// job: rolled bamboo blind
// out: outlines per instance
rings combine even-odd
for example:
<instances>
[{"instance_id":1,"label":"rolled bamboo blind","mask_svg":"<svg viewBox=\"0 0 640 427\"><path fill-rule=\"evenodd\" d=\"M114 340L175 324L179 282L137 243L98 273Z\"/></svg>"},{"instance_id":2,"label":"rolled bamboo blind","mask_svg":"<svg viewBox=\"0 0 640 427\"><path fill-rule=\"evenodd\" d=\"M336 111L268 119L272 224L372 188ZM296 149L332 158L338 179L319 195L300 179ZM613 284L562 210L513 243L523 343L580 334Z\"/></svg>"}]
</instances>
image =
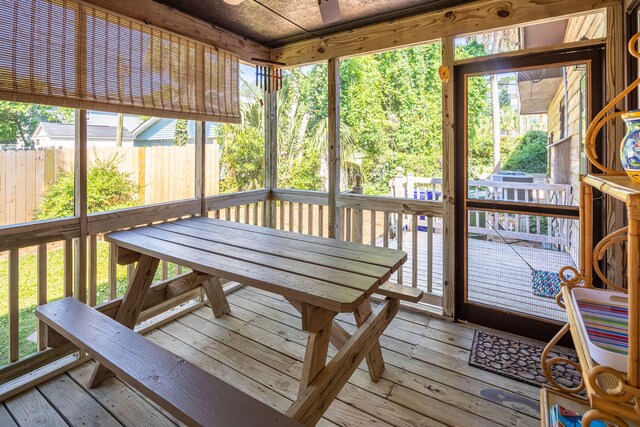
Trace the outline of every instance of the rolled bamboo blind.
<instances>
[{"instance_id":1,"label":"rolled bamboo blind","mask_svg":"<svg viewBox=\"0 0 640 427\"><path fill-rule=\"evenodd\" d=\"M0 0L0 99L86 109L90 109L151 116L236 123L240 121L239 100L239 64L237 56L201 43L89 5L71 0Z\"/></svg>"}]
</instances>

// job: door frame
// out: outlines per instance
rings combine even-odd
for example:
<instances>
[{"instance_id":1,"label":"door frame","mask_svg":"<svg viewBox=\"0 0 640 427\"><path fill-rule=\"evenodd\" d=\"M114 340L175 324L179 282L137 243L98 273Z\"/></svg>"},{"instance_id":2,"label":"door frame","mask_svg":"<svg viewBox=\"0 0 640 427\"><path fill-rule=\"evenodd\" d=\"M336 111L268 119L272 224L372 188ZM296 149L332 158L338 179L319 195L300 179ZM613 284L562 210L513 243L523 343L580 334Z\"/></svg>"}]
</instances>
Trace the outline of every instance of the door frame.
<instances>
[{"instance_id":1,"label":"door frame","mask_svg":"<svg viewBox=\"0 0 640 427\"><path fill-rule=\"evenodd\" d=\"M455 291L455 320L461 320L544 341L550 340L562 327L562 323L513 312L508 312L477 303L466 301L468 277L467 234L468 219L467 210L472 209L516 213L545 214L545 216L578 218L578 207L564 206L552 207L532 204L527 206L517 203L501 202L497 203L489 200L467 200L467 149L466 80L468 75L489 74L507 72L529 67L560 66L575 63L589 62L589 97L590 103L587 117L591 120L604 105L604 45L577 49L568 49L536 54L526 54L507 57L482 59L472 62L454 65L454 83L456 90L454 96L455 147L454 154L456 167L454 180L455 192L458 196L455 205L455 248L456 270ZM602 207L601 198L594 194L594 242L600 241L602 235ZM589 173L599 173L592 167L589 163ZM597 145L599 152L602 146L600 139Z\"/></svg>"}]
</instances>

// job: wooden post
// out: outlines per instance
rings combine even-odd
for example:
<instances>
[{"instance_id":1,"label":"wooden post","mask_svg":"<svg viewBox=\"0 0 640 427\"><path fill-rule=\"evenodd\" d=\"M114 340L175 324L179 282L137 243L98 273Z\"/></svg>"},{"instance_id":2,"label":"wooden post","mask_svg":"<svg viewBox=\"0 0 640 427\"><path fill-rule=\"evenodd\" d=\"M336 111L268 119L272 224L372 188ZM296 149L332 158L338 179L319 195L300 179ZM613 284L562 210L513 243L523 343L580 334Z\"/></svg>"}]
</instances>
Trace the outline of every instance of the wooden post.
<instances>
[{"instance_id":1,"label":"wooden post","mask_svg":"<svg viewBox=\"0 0 640 427\"><path fill-rule=\"evenodd\" d=\"M9 362L13 362L19 359L19 260L20 256L19 249L12 249L9 251L8 262L9 266L8 271L8 310L9 314L8 318L9 352Z\"/></svg>"},{"instance_id":2,"label":"wooden post","mask_svg":"<svg viewBox=\"0 0 640 427\"><path fill-rule=\"evenodd\" d=\"M47 266L48 248L46 243L38 245L37 253L37 262L38 266L37 285L37 302L38 306L43 305L47 303ZM46 350L46 331L45 324L38 319L38 327L37 331L38 341L38 351Z\"/></svg>"},{"instance_id":3,"label":"wooden post","mask_svg":"<svg viewBox=\"0 0 640 427\"><path fill-rule=\"evenodd\" d=\"M406 197L410 199L414 198L414 185L415 178L413 173L408 173L407 176L406 193Z\"/></svg>"},{"instance_id":4,"label":"wooden post","mask_svg":"<svg viewBox=\"0 0 640 427\"><path fill-rule=\"evenodd\" d=\"M142 309L142 303L147 292L150 287L159 264L159 260L155 258L145 255L141 255L135 269L134 279L127 289L122 301L115 315L114 320L133 330ZM101 364L97 364L94 368L88 386L91 388L96 387L114 374Z\"/></svg>"},{"instance_id":5,"label":"wooden post","mask_svg":"<svg viewBox=\"0 0 640 427\"><path fill-rule=\"evenodd\" d=\"M208 213L205 205L206 189L206 122L202 121L197 121L195 124L195 197L199 198L201 202L200 215L206 217Z\"/></svg>"},{"instance_id":6,"label":"wooden post","mask_svg":"<svg viewBox=\"0 0 640 427\"><path fill-rule=\"evenodd\" d=\"M328 166L329 173L328 198L328 209L329 237L339 239L342 234L342 222L336 202L340 189L340 115L339 109L340 99L340 63L338 58L331 58L328 61Z\"/></svg>"},{"instance_id":7,"label":"wooden post","mask_svg":"<svg viewBox=\"0 0 640 427\"><path fill-rule=\"evenodd\" d=\"M145 190L146 186L146 147L137 147L137 157L138 161L137 174L138 180L137 180L139 188L138 191L138 199L140 203L146 204L146 194Z\"/></svg>"},{"instance_id":8,"label":"wooden post","mask_svg":"<svg viewBox=\"0 0 640 427\"><path fill-rule=\"evenodd\" d=\"M396 175L393 180L392 197L400 197L402 198L407 197L403 187L406 180L404 175L404 171L402 167L397 167Z\"/></svg>"},{"instance_id":9,"label":"wooden post","mask_svg":"<svg viewBox=\"0 0 640 427\"><path fill-rule=\"evenodd\" d=\"M217 277L212 277L209 279L204 281L202 285L205 292L215 318L218 318L231 312L230 307L225 295L220 279Z\"/></svg>"},{"instance_id":10,"label":"wooden post","mask_svg":"<svg viewBox=\"0 0 640 427\"><path fill-rule=\"evenodd\" d=\"M75 251L75 255L74 294L77 299L86 303L87 267L87 231L88 227L87 212L87 117L86 110L75 110L75 134L74 201L74 215L79 217L80 227L79 237L74 241Z\"/></svg>"},{"instance_id":11,"label":"wooden post","mask_svg":"<svg viewBox=\"0 0 640 427\"><path fill-rule=\"evenodd\" d=\"M265 102L264 106L265 110L264 118L265 122L265 133L264 138L265 142L264 155L264 173L265 187L271 190L277 187L277 161L278 155L277 132L277 93L274 91L269 92L265 91ZM275 202L270 191L269 199L265 202L266 208L266 220L265 222L267 227L276 228L276 220L277 216Z\"/></svg>"},{"instance_id":12,"label":"wooden post","mask_svg":"<svg viewBox=\"0 0 640 427\"><path fill-rule=\"evenodd\" d=\"M410 199L414 199L414 187L415 183L414 182L415 178L413 173L408 173L406 179L406 192L405 197ZM413 221L407 221L407 224L408 230L411 230L413 226ZM419 193L418 195L418 200L419 198Z\"/></svg>"},{"instance_id":13,"label":"wooden post","mask_svg":"<svg viewBox=\"0 0 640 427\"><path fill-rule=\"evenodd\" d=\"M450 317L455 317L455 220L455 193L454 189L455 167L454 149L455 151L454 94L453 66L455 50L455 37L450 36L442 39L442 65L448 69L448 79L442 83L443 147L443 183L442 187L443 195L443 298L443 315Z\"/></svg>"},{"instance_id":14,"label":"wooden post","mask_svg":"<svg viewBox=\"0 0 640 427\"><path fill-rule=\"evenodd\" d=\"M605 55L605 104L609 102L626 88L624 58L626 51L623 29L624 15L622 5L607 7L606 15L607 23L607 35ZM604 146L607 150L604 154L605 161L604 165L609 168L621 170L619 151L620 142L625 134L625 128L622 120L614 120L606 125L604 131L605 139ZM610 197L604 197L606 235L624 227L624 213L625 207L623 203ZM614 282L620 284L624 282L624 256L620 245L614 245L607 253L606 261L608 278ZM619 110L624 110L624 104L622 100L615 108Z\"/></svg>"},{"instance_id":15,"label":"wooden post","mask_svg":"<svg viewBox=\"0 0 640 427\"><path fill-rule=\"evenodd\" d=\"M352 219L353 223L352 228L352 241L359 243L363 243L363 209L353 209ZM352 190L352 194L362 194L363 190L361 176L356 174L355 179L355 184Z\"/></svg>"}]
</instances>

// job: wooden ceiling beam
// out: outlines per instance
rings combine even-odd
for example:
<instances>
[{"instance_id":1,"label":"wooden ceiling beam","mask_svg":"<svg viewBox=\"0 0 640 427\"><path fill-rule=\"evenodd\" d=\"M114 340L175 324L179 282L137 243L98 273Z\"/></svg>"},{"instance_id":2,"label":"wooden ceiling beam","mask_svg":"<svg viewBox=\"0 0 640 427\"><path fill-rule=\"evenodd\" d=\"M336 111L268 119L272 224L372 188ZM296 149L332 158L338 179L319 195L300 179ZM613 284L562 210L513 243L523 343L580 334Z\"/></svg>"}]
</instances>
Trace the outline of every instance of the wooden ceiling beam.
<instances>
[{"instance_id":1,"label":"wooden ceiling beam","mask_svg":"<svg viewBox=\"0 0 640 427\"><path fill-rule=\"evenodd\" d=\"M476 2L379 23L323 37L291 43L271 50L271 59L282 62L290 66L295 66L324 61L330 58L341 58L430 42L445 37L473 33L511 26L527 22L543 20L559 16L574 14L621 4L621 0L481 0Z\"/></svg>"},{"instance_id":2,"label":"wooden ceiling beam","mask_svg":"<svg viewBox=\"0 0 640 427\"><path fill-rule=\"evenodd\" d=\"M253 57L269 59L269 48L250 39L217 27L207 22L152 0L84 0L85 2L146 23L207 44L237 55L241 61L250 62Z\"/></svg>"}]
</instances>

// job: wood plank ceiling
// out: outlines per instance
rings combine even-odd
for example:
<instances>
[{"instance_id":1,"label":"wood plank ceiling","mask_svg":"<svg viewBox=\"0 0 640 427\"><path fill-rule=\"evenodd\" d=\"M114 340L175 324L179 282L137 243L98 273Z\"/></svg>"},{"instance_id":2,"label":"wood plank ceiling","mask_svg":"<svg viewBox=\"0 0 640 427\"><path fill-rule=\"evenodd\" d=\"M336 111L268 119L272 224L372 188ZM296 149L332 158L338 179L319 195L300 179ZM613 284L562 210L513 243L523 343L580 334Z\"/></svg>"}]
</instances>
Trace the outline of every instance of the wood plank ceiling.
<instances>
[{"instance_id":1,"label":"wood plank ceiling","mask_svg":"<svg viewBox=\"0 0 640 427\"><path fill-rule=\"evenodd\" d=\"M278 47L290 42L321 36L370 24L429 11L433 11L452 6L471 2L471 0L339 0L342 17L341 21L327 25L322 22L318 6L318 0L245 0L237 6L230 5L221 0L155 0L164 4L240 35L242 35L271 47Z\"/></svg>"}]
</instances>

